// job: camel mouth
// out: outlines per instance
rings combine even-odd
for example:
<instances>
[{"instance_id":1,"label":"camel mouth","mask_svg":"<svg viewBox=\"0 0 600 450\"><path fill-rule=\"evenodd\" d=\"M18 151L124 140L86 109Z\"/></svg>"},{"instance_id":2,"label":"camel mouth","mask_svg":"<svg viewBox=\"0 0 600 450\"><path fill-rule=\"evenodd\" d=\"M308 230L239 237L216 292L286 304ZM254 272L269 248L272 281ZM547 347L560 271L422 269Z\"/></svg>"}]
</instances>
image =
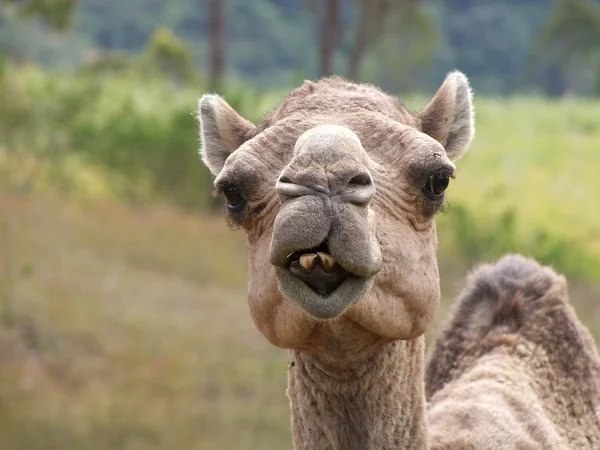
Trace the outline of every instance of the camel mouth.
<instances>
[{"instance_id":1,"label":"camel mouth","mask_svg":"<svg viewBox=\"0 0 600 450\"><path fill-rule=\"evenodd\" d=\"M326 239L316 247L296 250L288 254L283 263L274 264L278 287L281 293L289 300L294 302L311 316L317 319L331 319L342 315L348 308L362 299L371 288L375 274L359 274L345 264L343 258L339 262L335 252L330 252L330 242Z\"/></svg>"},{"instance_id":2,"label":"camel mouth","mask_svg":"<svg viewBox=\"0 0 600 450\"><path fill-rule=\"evenodd\" d=\"M341 208L334 218L330 212L322 211L319 199L308 197L289 203L284 203L274 224L269 257L269 261L274 269L278 290L288 300L294 303L315 319L328 319L341 316L346 310L366 296L373 284L374 278L381 268L382 260L379 246L373 230L362 215L353 213L353 209Z\"/></svg>"},{"instance_id":3,"label":"camel mouth","mask_svg":"<svg viewBox=\"0 0 600 450\"><path fill-rule=\"evenodd\" d=\"M289 255L287 266L291 274L301 280L311 289L320 296L325 297L329 296L341 286L352 274L341 266L335 258L331 255L326 241L318 246L310 249L296 251Z\"/></svg>"}]
</instances>

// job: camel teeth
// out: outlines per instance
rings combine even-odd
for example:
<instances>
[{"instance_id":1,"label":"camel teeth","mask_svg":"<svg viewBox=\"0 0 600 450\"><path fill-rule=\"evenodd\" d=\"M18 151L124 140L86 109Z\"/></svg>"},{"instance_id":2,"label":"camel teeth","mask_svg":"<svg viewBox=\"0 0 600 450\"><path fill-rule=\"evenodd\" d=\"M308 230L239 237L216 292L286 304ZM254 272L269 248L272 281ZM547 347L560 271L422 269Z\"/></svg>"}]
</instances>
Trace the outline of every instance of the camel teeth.
<instances>
[{"instance_id":1,"label":"camel teeth","mask_svg":"<svg viewBox=\"0 0 600 450\"><path fill-rule=\"evenodd\" d=\"M300 266L304 268L305 271L309 272L313 270L315 263L315 262L318 257L318 255L313 253L308 253L300 256L299 261Z\"/></svg>"},{"instance_id":2,"label":"camel teeth","mask_svg":"<svg viewBox=\"0 0 600 450\"><path fill-rule=\"evenodd\" d=\"M332 271L333 270L336 263L337 262L335 258L330 255L331 254L321 252L317 252L317 254L320 258L321 259L324 271L328 273Z\"/></svg>"}]
</instances>

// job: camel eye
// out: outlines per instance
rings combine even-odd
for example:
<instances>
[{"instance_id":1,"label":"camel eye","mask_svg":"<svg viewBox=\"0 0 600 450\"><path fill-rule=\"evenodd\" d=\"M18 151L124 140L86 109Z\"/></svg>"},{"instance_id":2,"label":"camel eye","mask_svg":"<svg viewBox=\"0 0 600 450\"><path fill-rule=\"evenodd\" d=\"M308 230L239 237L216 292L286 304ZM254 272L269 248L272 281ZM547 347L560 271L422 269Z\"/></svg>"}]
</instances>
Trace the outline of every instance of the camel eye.
<instances>
[{"instance_id":1,"label":"camel eye","mask_svg":"<svg viewBox=\"0 0 600 450\"><path fill-rule=\"evenodd\" d=\"M245 200L241 193L239 188L234 185L228 185L223 189L223 193L226 199L227 207L230 212L238 212L244 207Z\"/></svg>"},{"instance_id":2,"label":"camel eye","mask_svg":"<svg viewBox=\"0 0 600 450\"><path fill-rule=\"evenodd\" d=\"M438 199L442 197L449 184L450 175L444 174L432 174L428 179L426 184L423 188L423 192L428 198L433 199Z\"/></svg>"}]
</instances>

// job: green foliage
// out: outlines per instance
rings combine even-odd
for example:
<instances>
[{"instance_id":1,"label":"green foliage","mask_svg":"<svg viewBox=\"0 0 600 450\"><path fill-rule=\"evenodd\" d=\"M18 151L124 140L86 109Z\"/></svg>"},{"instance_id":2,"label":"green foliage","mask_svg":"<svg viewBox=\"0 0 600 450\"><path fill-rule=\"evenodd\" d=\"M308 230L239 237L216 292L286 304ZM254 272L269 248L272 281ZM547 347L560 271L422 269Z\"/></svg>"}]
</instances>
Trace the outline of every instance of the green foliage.
<instances>
[{"instance_id":1,"label":"green foliage","mask_svg":"<svg viewBox=\"0 0 600 450\"><path fill-rule=\"evenodd\" d=\"M562 47L563 57L567 57L569 52L579 52L586 54L592 51L597 50L600 46L600 6L592 1L588 0L558 0L545 28L542 31L541 35L542 43L551 46L555 46Z\"/></svg>"},{"instance_id":2,"label":"green foliage","mask_svg":"<svg viewBox=\"0 0 600 450\"><path fill-rule=\"evenodd\" d=\"M146 53L149 58L149 62L157 68L160 72L173 79L181 81L188 81L193 78L192 55L187 43L176 36L167 28L160 28L151 37L147 47Z\"/></svg>"},{"instance_id":3,"label":"green foliage","mask_svg":"<svg viewBox=\"0 0 600 450\"><path fill-rule=\"evenodd\" d=\"M14 186L27 186L41 179L67 193L84 188L87 193L111 191L114 195L137 202L162 199L192 210L206 210L214 205L211 194L211 177L198 159L197 101L204 87L170 83L160 72L146 70L134 64L126 70L101 72L85 71L70 75L48 74L34 67L16 68L8 64L0 89L0 145L33 169L9 172L0 176ZM478 135L471 150L458 164L459 176L448 192L448 213L439 217L441 252L459 257L465 264L496 257L508 251L527 253L572 275L595 279L600 271L600 205L595 196L600 155L597 150L600 141L599 106L593 102L555 102L533 98L507 100L479 100L477 104ZM223 95L234 108L255 124L284 94L274 91L266 95L241 83L231 83ZM49 162L51 170L39 169L30 158Z\"/></svg>"},{"instance_id":4,"label":"green foliage","mask_svg":"<svg viewBox=\"0 0 600 450\"><path fill-rule=\"evenodd\" d=\"M431 64L440 43L439 27L432 16L431 12L412 2L409 5L391 12L385 20L386 27L371 59L371 72L370 77L377 85L392 86L399 91L407 90L414 86L425 87L424 78L421 74L431 68Z\"/></svg>"},{"instance_id":5,"label":"green foliage","mask_svg":"<svg viewBox=\"0 0 600 450\"><path fill-rule=\"evenodd\" d=\"M34 61L55 68L71 68L81 62L85 46L80 36L65 33L59 34L45 24L38 20L23 20L23 16L12 8L0 6L0 56L19 62Z\"/></svg>"},{"instance_id":6,"label":"green foliage","mask_svg":"<svg viewBox=\"0 0 600 450\"><path fill-rule=\"evenodd\" d=\"M198 123L196 117L196 102L203 91L202 87L192 88L172 85L155 72L137 71L95 73L87 70L75 75L49 75L33 67L21 69L9 68L0 92L2 99L0 103L0 143L13 153L27 153L58 162L58 168L65 157L75 155L120 175L122 182L118 189L122 195L135 199L142 195L170 199L187 208L204 209L211 201L209 174L198 161ZM251 120L258 121L272 102L265 102L261 94L241 86L224 96Z\"/></svg>"},{"instance_id":7,"label":"green foliage","mask_svg":"<svg viewBox=\"0 0 600 450\"><path fill-rule=\"evenodd\" d=\"M398 91L407 86L433 89L448 72L455 69L463 70L469 75L477 92L505 93L517 90L543 89L558 94L556 86L561 82L562 74L551 67L523 75L528 61L532 58L534 38L545 22L552 7L552 0L483 0L471 1L449 0L428 0L417 15L399 13L385 30L384 42L367 50L364 60L365 77L382 84L386 89ZM300 67L309 79L317 77L317 66L319 17L311 12L306 1L226 0L227 52L227 72L235 77L241 77L261 87L285 87ZM194 62L204 68L207 64L209 27L207 2L192 0L174 0L166 3L153 0L80 0L75 29L84 39L104 49L126 49L131 52L141 52L156 28L164 26L193 44ZM360 2L347 0L341 2L341 41L334 57L334 70L341 75L347 75L346 66L354 41ZM412 31L408 34L402 20L411 17L408 24ZM414 32L416 23L423 32Z\"/></svg>"},{"instance_id":8,"label":"green foliage","mask_svg":"<svg viewBox=\"0 0 600 450\"><path fill-rule=\"evenodd\" d=\"M598 254L593 252L585 239L574 240L569 236L544 229L541 225L519 226L516 209L509 207L495 214L484 217L479 216L463 204L451 204L446 218L441 221L465 263L470 265L480 261L490 261L495 260L508 253L519 253L536 258L540 263L558 268L567 276L595 280L600 270L600 259ZM594 236L589 234L588 239L593 240Z\"/></svg>"},{"instance_id":9,"label":"green foliage","mask_svg":"<svg viewBox=\"0 0 600 450\"><path fill-rule=\"evenodd\" d=\"M600 203L596 198L598 178L596 169L600 163L600 124L594 119L600 115L600 103L591 101L554 101L529 97L502 100L478 99L475 106L477 113L477 135L471 148L465 157L458 161L458 177L448 189L448 212L439 216L440 254L451 255L469 265L483 259L492 259L506 252L515 252L527 254L555 267L573 277L581 277L600 282Z\"/></svg>"},{"instance_id":10,"label":"green foliage","mask_svg":"<svg viewBox=\"0 0 600 450\"><path fill-rule=\"evenodd\" d=\"M557 0L548 20L537 37L535 48L535 59L531 62L537 66L550 65L558 66L564 82L566 93L573 94L595 93L595 84L600 77L600 73L596 73L600 55L600 5L590 0ZM591 72L590 80L585 80L585 75Z\"/></svg>"},{"instance_id":11,"label":"green foliage","mask_svg":"<svg viewBox=\"0 0 600 450\"><path fill-rule=\"evenodd\" d=\"M91 75L102 73L116 73L129 71L135 67L135 62L129 55L122 51L109 51L111 52L94 53L88 56L80 68L81 73L88 73Z\"/></svg>"},{"instance_id":12,"label":"green foliage","mask_svg":"<svg viewBox=\"0 0 600 450\"><path fill-rule=\"evenodd\" d=\"M7 5L26 17L35 17L39 18L52 27L58 30L65 30L70 27L74 9L77 5L77 0L29 0L27 1L1 0L0 5Z\"/></svg>"},{"instance_id":13,"label":"green foliage","mask_svg":"<svg viewBox=\"0 0 600 450\"><path fill-rule=\"evenodd\" d=\"M401 12L386 14L386 21L375 20L377 33L382 32L379 44L368 47L364 57L365 77L392 91L404 90L406 86L427 90L434 89L449 71L459 69L468 74L477 93L543 92L552 95L562 95L568 85L576 85L578 94L593 95L599 75L593 57L581 56L596 40L598 27L593 27L597 0L477 0L430 0L420 2L415 14L403 8L392 8ZM74 10L72 32L60 42L45 30L0 30L0 49L56 67L71 66L81 60L82 49L87 47L105 52L145 53L156 30L167 29L173 38L187 42L188 50L182 52L170 45L170 58L175 56L177 66L188 58L191 66L207 68L208 59L209 25L207 2L192 0L159 1L155 0L79 0ZM305 78L317 78L317 65L319 16L311 13L306 2L227 0L226 5L227 53L226 58L227 78L243 79L263 88L286 88L301 68ZM334 70L341 75L348 75L347 65L353 48L360 10L355 0L343 0L341 11L341 37L334 58ZM559 42L536 46L538 35L554 30L551 34L567 36L565 42L574 42L576 62L561 57L563 45ZM575 32L565 32L564 23L582 24L569 27ZM42 0L50 5L53 0Z\"/></svg>"},{"instance_id":14,"label":"green foliage","mask_svg":"<svg viewBox=\"0 0 600 450\"><path fill-rule=\"evenodd\" d=\"M518 90L540 89L539 75L531 73L523 74L533 53L533 43L540 28L544 25L551 7L551 0L500 0L438 0L434 10L441 33L442 44L434 62L435 81L443 79L443 73L456 68L465 72L469 77L476 92L497 93L504 94Z\"/></svg>"}]
</instances>

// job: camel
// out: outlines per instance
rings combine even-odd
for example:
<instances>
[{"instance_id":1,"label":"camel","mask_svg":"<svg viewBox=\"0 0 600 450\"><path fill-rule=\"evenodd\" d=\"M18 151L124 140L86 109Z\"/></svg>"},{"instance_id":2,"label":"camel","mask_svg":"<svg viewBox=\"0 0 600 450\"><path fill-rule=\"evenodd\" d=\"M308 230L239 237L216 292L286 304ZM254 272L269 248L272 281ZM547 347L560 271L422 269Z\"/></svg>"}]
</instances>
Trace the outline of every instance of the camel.
<instances>
[{"instance_id":1,"label":"camel","mask_svg":"<svg viewBox=\"0 0 600 450\"><path fill-rule=\"evenodd\" d=\"M455 162L466 152L475 134L472 95L468 80L460 71L449 74L431 101L417 114L410 113L397 99L370 85L350 83L336 76L304 84L292 92L256 126L243 118L218 95L204 95L199 102L201 157L213 175L216 192L225 196L228 220L246 232L249 258L248 304L254 324L269 342L289 351L288 383L293 441L296 450L482 449L529 449L600 448L600 363L594 343L569 306L565 279L534 261L513 255L473 272L449 322L436 340L426 362L424 333L430 326L440 300L435 214L443 208L445 193L456 171Z\"/></svg>"}]
</instances>

